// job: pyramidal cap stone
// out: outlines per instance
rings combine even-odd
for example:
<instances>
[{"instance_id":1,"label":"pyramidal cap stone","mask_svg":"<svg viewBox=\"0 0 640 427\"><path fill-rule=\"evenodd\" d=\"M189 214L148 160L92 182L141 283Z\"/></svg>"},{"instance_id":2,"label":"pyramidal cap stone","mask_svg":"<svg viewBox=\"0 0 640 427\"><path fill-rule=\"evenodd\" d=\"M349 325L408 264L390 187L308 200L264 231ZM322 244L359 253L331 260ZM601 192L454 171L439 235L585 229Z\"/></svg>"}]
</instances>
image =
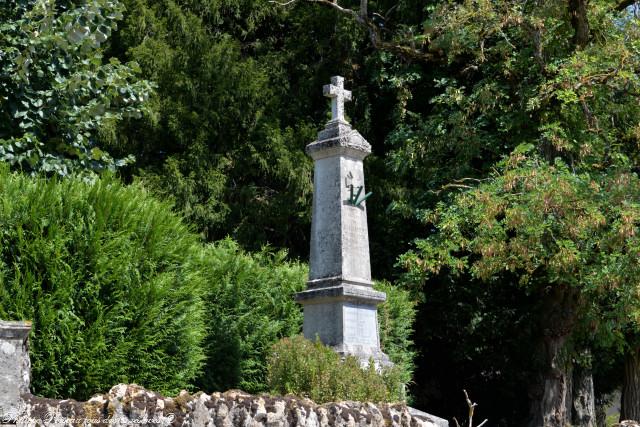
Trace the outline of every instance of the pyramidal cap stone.
<instances>
[{"instance_id":1,"label":"pyramidal cap stone","mask_svg":"<svg viewBox=\"0 0 640 427\"><path fill-rule=\"evenodd\" d=\"M351 99L351 93L344 90L344 78L333 77L330 84L324 87L323 93L332 99L332 118L318 134L318 139L306 147L306 152L314 161L314 186L309 275L306 291L298 293L296 298L304 307L304 336L314 341L317 336L325 344L331 346L342 354L356 355L365 365L371 357L379 365L391 364L388 358L380 349L377 310L377 305L385 301L387 295L372 288L366 206L368 194L365 188L363 161L371 151L371 145L344 119L344 102Z\"/></svg>"}]
</instances>

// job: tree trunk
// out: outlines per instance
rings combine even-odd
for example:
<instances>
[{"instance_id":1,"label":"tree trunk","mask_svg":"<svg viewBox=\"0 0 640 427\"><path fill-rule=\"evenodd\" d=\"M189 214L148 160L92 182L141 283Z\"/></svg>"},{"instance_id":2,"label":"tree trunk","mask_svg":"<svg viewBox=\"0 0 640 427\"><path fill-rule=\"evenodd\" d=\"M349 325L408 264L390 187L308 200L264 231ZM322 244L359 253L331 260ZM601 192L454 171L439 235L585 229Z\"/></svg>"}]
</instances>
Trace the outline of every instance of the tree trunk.
<instances>
[{"instance_id":1,"label":"tree trunk","mask_svg":"<svg viewBox=\"0 0 640 427\"><path fill-rule=\"evenodd\" d=\"M573 372L573 397L572 401L573 405L572 412L573 426L578 427L597 427L596 418L594 388L593 381L593 377L590 369L576 366Z\"/></svg>"},{"instance_id":2,"label":"tree trunk","mask_svg":"<svg viewBox=\"0 0 640 427\"><path fill-rule=\"evenodd\" d=\"M571 363L567 364L565 372L567 377L567 382L565 390L565 400L567 419L569 422L572 418L573 405L574 377L574 367Z\"/></svg>"},{"instance_id":3,"label":"tree trunk","mask_svg":"<svg viewBox=\"0 0 640 427\"><path fill-rule=\"evenodd\" d=\"M597 427L608 427L606 421L607 416L606 411L606 405L601 403L597 405L596 409Z\"/></svg>"},{"instance_id":4,"label":"tree trunk","mask_svg":"<svg viewBox=\"0 0 640 427\"><path fill-rule=\"evenodd\" d=\"M529 427L564 427L571 420L570 403L567 402L567 398L571 393L567 390L571 383L568 372L570 363L564 351L566 343L573 331L577 306L577 293L570 287L556 286L544 296L543 309L541 313L540 325L543 332L541 343L540 354L543 363L537 375L536 382L530 394L530 412Z\"/></svg>"},{"instance_id":5,"label":"tree trunk","mask_svg":"<svg viewBox=\"0 0 640 427\"><path fill-rule=\"evenodd\" d=\"M624 374L621 404L621 413L620 420L631 420L640 421L640 346L636 346L628 351L625 356L624 367Z\"/></svg>"},{"instance_id":6,"label":"tree trunk","mask_svg":"<svg viewBox=\"0 0 640 427\"><path fill-rule=\"evenodd\" d=\"M538 382L541 387L541 394L538 396L532 396L531 409L531 417L529 423L529 427L565 427L566 422L569 420L566 401L569 378L567 373L565 364L562 357L562 350L566 341L566 337L549 337L545 339L545 355L549 365L547 369L539 374Z\"/></svg>"},{"instance_id":7,"label":"tree trunk","mask_svg":"<svg viewBox=\"0 0 640 427\"><path fill-rule=\"evenodd\" d=\"M360 0L360 8L359 13L362 18L366 19L368 14L367 5L368 7L368 0Z\"/></svg>"},{"instance_id":8,"label":"tree trunk","mask_svg":"<svg viewBox=\"0 0 640 427\"><path fill-rule=\"evenodd\" d=\"M573 44L579 49L583 48L589 43L590 33L587 10L587 4L588 0L569 0L569 11L571 15L571 23L574 29Z\"/></svg>"}]
</instances>

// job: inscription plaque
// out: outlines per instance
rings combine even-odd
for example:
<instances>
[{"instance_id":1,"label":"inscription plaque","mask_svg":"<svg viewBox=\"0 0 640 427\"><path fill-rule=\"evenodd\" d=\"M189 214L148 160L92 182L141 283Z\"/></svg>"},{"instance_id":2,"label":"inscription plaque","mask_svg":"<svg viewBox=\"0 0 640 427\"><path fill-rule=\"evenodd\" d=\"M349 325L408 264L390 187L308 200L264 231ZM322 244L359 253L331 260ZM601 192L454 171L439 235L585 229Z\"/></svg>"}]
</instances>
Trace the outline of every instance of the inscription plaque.
<instances>
[{"instance_id":1,"label":"inscription plaque","mask_svg":"<svg viewBox=\"0 0 640 427\"><path fill-rule=\"evenodd\" d=\"M361 305L357 304L345 303L343 308L344 326L345 330L344 335L345 342L355 345L361 345L374 347L378 347L377 330L377 315L375 307Z\"/></svg>"}]
</instances>

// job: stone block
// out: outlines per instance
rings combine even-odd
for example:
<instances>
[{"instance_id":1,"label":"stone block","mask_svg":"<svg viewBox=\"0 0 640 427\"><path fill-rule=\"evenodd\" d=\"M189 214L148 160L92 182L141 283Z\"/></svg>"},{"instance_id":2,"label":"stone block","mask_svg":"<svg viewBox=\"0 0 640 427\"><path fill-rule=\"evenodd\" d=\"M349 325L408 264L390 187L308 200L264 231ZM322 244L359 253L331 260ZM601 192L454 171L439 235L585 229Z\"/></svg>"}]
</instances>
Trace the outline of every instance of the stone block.
<instances>
[{"instance_id":1,"label":"stone block","mask_svg":"<svg viewBox=\"0 0 640 427\"><path fill-rule=\"evenodd\" d=\"M311 237L309 281L337 276L344 280L351 280L371 285L371 279L366 203L356 206L349 204L353 184L362 194L366 193L362 161L343 154L331 157L323 157L315 161L314 174L314 192Z\"/></svg>"},{"instance_id":2,"label":"stone block","mask_svg":"<svg viewBox=\"0 0 640 427\"><path fill-rule=\"evenodd\" d=\"M338 353L345 355L349 354L358 357L365 366L371 358L377 366L385 366L390 364L389 359L380 349L377 309L378 304L385 301L386 295L367 286L343 283L338 286L306 290L297 294L297 301L304 306L304 322L303 329L305 338L313 341L317 337L326 345L332 346Z\"/></svg>"},{"instance_id":3,"label":"stone block","mask_svg":"<svg viewBox=\"0 0 640 427\"><path fill-rule=\"evenodd\" d=\"M0 421L10 421L16 418L22 405L22 395L30 393L30 362L28 350L28 338L31 328L31 322L18 322L0 321Z\"/></svg>"}]
</instances>

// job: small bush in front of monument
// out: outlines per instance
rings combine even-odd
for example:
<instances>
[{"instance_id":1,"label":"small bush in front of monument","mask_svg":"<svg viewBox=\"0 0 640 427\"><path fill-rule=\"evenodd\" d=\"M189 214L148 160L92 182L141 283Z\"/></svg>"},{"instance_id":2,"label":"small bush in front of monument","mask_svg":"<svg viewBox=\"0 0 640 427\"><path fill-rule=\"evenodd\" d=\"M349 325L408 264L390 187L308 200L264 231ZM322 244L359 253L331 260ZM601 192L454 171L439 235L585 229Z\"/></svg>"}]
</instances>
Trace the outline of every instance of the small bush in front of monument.
<instances>
[{"instance_id":1,"label":"small bush in front of monument","mask_svg":"<svg viewBox=\"0 0 640 427\"><path fill-rule=\"evenodd\" d=\"M342 357L329 347L325 346L318 340L312 342L299 335L283 339L274 345L268 361L269 383L272 392L281 395L289 394L309 398L317 403L341 401L397 402L403 400L403 386L400 370L395 367L384 367L379 372L371 361L367 368L362 368L359 360L352 356Z\"/></svg>"}]
</instances>

